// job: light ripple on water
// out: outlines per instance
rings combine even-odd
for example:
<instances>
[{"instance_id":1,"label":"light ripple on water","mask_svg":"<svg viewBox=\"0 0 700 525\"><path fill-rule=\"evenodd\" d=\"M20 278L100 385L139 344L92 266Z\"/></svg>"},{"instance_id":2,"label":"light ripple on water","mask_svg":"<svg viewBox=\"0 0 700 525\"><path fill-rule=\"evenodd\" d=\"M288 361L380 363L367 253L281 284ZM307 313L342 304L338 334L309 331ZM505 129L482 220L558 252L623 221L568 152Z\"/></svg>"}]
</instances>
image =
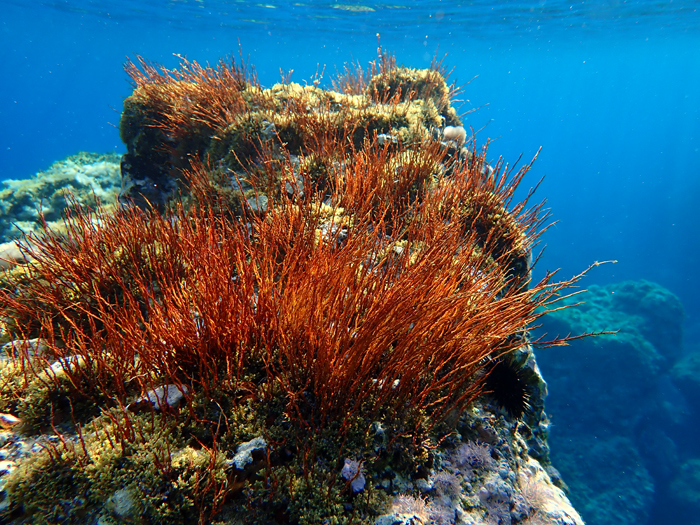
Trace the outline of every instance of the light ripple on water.
<instances>
[{"instance_id":1,"label":"light ripple on water","mask_svg":"<svg viewBox=\"0 0 700 525\"><path fill-rule=\"evenodd\" d=\"M421 36L437 37L449 34L468 36L474 38L502 35L580 31L584 34L597 33L604 34L610 31L649 31L668 30L697 33L700 29L700 18L697 1L654 2L646 0L634 0L622 2L596 1L531 1L509 0L498 2L479 0L467 2L441 2L421 0L411 0L376 2L325 1L309 0L303 1L273 0L262 2L234 0L124 0L118 3L107 0L46 0L32 5L84 16L92 16L115 21L144 21L155 24L166 23L171 26L193 29L220 27L242 30L271 26L277 31L301 34L331 32L345 34L379 30L384 35L403 35L418 29ZM9 0L9 4L26 8L25 0Z\"/></svg>"}]
</instances>

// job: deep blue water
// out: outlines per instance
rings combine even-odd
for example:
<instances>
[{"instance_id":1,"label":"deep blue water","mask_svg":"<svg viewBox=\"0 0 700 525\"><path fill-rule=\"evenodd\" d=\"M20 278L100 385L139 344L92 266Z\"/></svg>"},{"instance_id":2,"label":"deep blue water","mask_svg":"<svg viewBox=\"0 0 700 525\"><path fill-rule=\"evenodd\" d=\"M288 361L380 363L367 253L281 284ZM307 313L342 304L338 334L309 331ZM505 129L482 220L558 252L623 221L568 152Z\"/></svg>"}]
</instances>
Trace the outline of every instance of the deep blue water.
<instances>
[{"instance_id":1,"label":"deep blue water","mask_svg":"<svg viewBox=\"0 0 700 525\"><path fill-rule=\"evenodd\" d=\"M687 311L686 332L689 342L700 338L700 77L700 4L691 1L567 2L447 2L403 1L358 3L309 1L258 3L219 0L30 2L3 0L0 39L3 72L0 95L0 179L24 178L77 151L124 151L117 129L122 101L131 91L121 64L137 54L169 66L177 65L176 53L204 63L238 51L239 41L264 86L279 80L281 71L295 70L291 79L301 83L325 64L325 82L348 61L368 62L376 57L377 37L405 66L424 67L443 53L458 85L475 77L460 97L462 111L485 106L468 116L466 124L480 130L479 141L492 137L492 156L529 160L541 146L541 154L527 183L533 184L546 175L538 196L546 198L557 223L544 237L547 248L538 270L561 268L563 278L579 272L593 262L614 259L619 263L596 268L583 284L645 278L665 286L680 297Z\"/></svg>"}]
</instances>

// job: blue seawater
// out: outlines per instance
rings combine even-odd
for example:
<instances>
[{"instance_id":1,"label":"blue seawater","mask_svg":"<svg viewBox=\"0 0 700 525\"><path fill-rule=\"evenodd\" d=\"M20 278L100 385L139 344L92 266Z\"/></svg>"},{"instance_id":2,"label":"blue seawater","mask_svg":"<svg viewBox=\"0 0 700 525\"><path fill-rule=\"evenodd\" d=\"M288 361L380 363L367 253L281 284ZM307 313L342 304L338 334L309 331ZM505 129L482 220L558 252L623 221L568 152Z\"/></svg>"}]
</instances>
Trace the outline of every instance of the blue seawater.
<instances>
[{"instance_id":1,"label":"blue seawater","mask_svg":"<svg viewBox=\"0 0 700 525\"><path fill-rule=\"evenodd\" d=\"M378 39L405 65L427 68L434 56L443 57L456 84L466 84L457 101L462 112L480 108L467 116L465 124L479 131L479 142L491 139L490 155L524 163L543 148L525 185L546 177L538 192L557 222L542 237L546 250L537 267L538 274L559 268L561 278L578 273L595 261L618 260L592 270L583 285L602 285L643 279L660 284L680 298L684 306L685 351L700 350L700 114L700 3L691 0L669 1L446 1L334 2L317 0L248 2L241 0L104 0L48 1L2 0L0 31L2 79L0 86L0 179L24 178L77 151L124 152L117 129L123 100L132 91L121 65L137 55L168 66L177 66L179 55L202 62L212 62L241 50L255 67L261 84L268 86L280 79L280 72L293 71L291 79L302 83L322 74L322 85L352 60L365 64L376 57ZM658 497L648 523L664 524L663 498ZM654 492L661 495L671 490L657 478ZM692 435L700 430L687 423L684 429ZM676 437L681 455L685 445Z\"/></svg>"}]
</instances>

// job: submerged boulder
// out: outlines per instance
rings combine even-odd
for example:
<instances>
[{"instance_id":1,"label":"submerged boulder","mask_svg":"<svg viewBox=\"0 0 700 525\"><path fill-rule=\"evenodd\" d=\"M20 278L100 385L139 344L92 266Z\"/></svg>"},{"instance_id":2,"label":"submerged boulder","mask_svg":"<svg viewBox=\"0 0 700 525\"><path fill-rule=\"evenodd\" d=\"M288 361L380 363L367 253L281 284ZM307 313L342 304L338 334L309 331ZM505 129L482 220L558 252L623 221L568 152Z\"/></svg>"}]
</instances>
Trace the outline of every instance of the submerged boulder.
<instances>
[{"instance_id":1,"label":"submerged boulder","mask_svg":"<svg viewBox=\"0 0 700 525\"><path fill-rule=\"evenodd\" d=\"M661 502L660 490L678 468L678 450L672 437L674 430L687 418L684 401L671 380L670 371L683 350L683 308L678 298L660 285L646 281L629 281L605 286L594 285L568 301L582 303L572 308L546 315L540 330L550 336L596 331L610 333L571 342L570 347L540 349L537 353L538 362L548 382L549 392L547 411L552 421L550 441L552 459L571 488L572 500L588 523L602 525L647 523L654 507Z\"/></svg>"},{"instance_id":2,"label":"submerged boulder","mask_svg":"<svg viewBox=\"0 0 700 525\"><path fill-rule=\"evenodd\" d=\"M120 166L120 155L115 153L101 154L81 152L54 163L45 171L41 171L28 179L0 181L0 242L7 241L20 237L24 233L36 232L41 229L40 215L55 228L60 225L63 211L68 207L67 197L73 198L76 203L94 207L98 201L103 205L110 205L116 202L121 187ZM4 256L6 250L11 250L12 245L1 249L0 257L19 258L11 252Z\"/></svg>"},{"instance_id":3,"label":"submerged boulder","mask_svg":"<svg viewBox=\"0 0 700 525\"><path fill-rule=\"evenodd\" d=\"M680 359L671 370L671 376L674 383L685 396L685 398L697 414L700 414L700 352L691 352Z\"/></svg>"}]
</instances>

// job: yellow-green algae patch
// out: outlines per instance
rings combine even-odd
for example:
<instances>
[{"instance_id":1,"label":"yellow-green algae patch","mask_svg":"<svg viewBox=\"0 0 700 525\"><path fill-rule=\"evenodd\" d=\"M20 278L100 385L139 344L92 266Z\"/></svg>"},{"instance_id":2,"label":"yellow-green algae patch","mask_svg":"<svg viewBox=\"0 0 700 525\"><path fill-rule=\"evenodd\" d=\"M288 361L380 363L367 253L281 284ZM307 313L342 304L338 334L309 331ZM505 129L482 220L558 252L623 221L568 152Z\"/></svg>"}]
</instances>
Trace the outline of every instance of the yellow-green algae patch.
<instances>
[{"instance_id":1,"label":"yellow-green algae patch","mask_svg":"<svg viewBox=\"0 0 700 525\"><path fill-rule=\"evenodd\" d=\"M44 523L48 517L76 522L89 511L94 512L95 505L100 507L121 489L131 490L139 496L133 500L133 505L142 508L129 512L139 519L145 512L152 523L187 523L188 500L186 490L181 493L177 503L164 501L163 495L171 491L172 483L158 468L158 460L167 461L167 451L176 449L178 440L176 423L166 423L159 419L154 420L150 415L132 416L127 424L119 412L108 412L111 417L103 416L97 420L90 431L86 427L79 438L53 440L43 444L43 450L30 456L12 473L5 487L10 498L23 506L23 510L32 523ZM115 440L120 432L134 432L134 437L124 448ZM187 467L179 468L178 472L186 475ZM121 425L129 427L116 430L110 427Z\"/></svg>"},{"instance_id":2,"label":"yellow-green algae patch","mask_svg":"<svg viewBox=\"0 0 700 525\"><path fill-rule=\"evenodd\" d=\"M353 500L343 481L338 481L335 461L340 445L337 434L328 429L317 437L319 462L307 466L298 458L276 459L277 466L258 462L245 472L232 468L225 452L263 431L261 417L266 418L268 426L265 434L269 440L284 440L289 428L282 419L269 423L275 412L260 413L261 407L243 403L226 414L218 414L232 430L213 449L204 445L212 436L183 409L174 420L149 413L130 415L127 421L118 409L109 410L82 429L79 436L50 440L43 443L43 450L28 457L8 478L5 489L13 504L22 506L27 523L46 523L46 518L76 522L91 516L119 523L186 524L198 521L201 513L215 510L211 505L221 505L225 495L229 499L215 523L271 523L283 513L294 523L314 524L327 519L339 524L352 522L345 506ZM364 494L354 500L357 510L372 516L371 509L380 507L387 496L368 487ZM208 415L205 400L193 401L193 411L203 418ZM118 437L130 433L128 443ZM354 447L367 444L351 442Z\"/></svg>"}]
</instances>

